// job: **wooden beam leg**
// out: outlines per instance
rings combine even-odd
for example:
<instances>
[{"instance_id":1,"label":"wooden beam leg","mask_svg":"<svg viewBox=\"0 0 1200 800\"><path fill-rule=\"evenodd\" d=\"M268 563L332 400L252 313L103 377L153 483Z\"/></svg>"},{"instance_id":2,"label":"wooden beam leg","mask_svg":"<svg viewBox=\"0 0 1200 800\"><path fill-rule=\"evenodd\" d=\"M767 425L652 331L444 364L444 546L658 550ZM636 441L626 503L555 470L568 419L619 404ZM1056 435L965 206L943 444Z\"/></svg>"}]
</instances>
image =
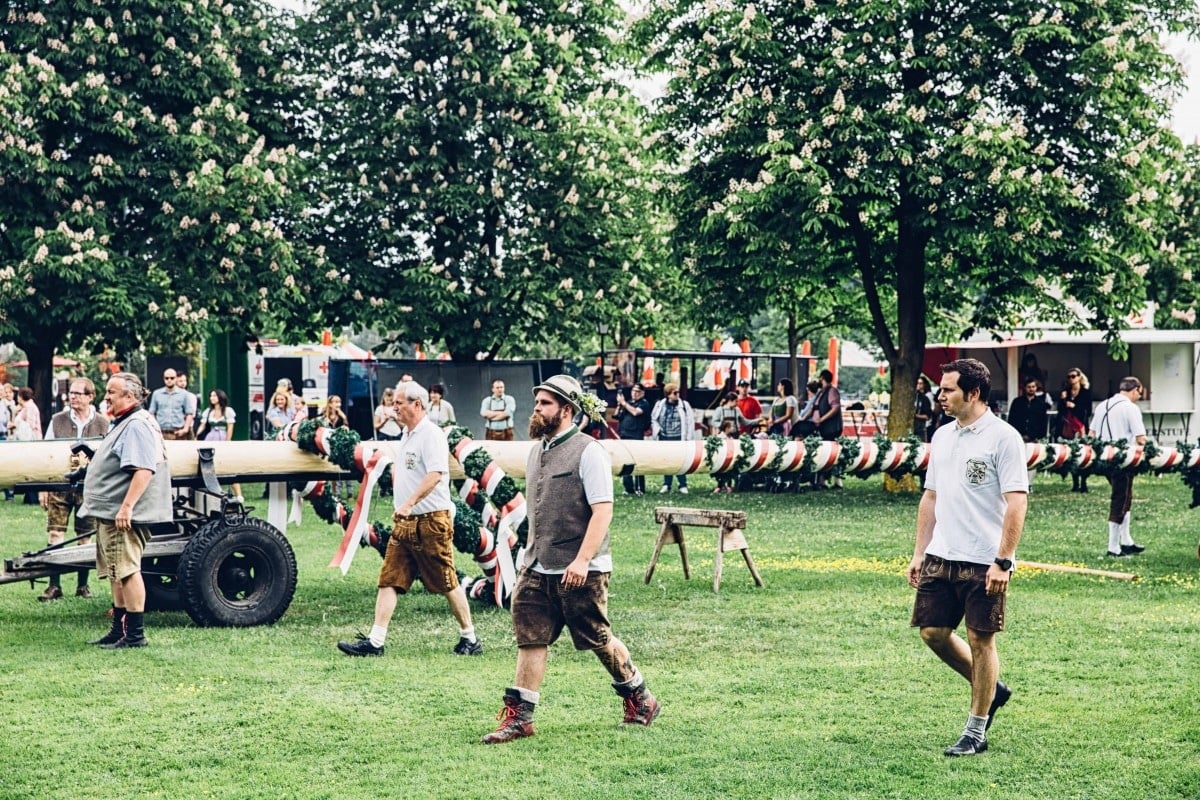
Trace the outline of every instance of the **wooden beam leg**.
<instances>
[{"instance_id":1,"label":"wooden beam leg","mask_svg":"<svg viewBox=\"0 0 1200 800\"><path fill-rule=\"evenodd\" d=\"M719 592L719 589L723 566L723 548L725 533L725 529L723 526L717 530L716 545L716 552L714 562L714 568L713 589L714 593Z\"/></svg>"},{"instance_id":2,"label":"wooden beam leg","mask_svg":"<svg viewBox=\"0 0 1200 800\"><path fill-rule=\"evenodd\" d=\"M679 546L681 557L682 569L686 580L690 580L690 570L688 562L686 545L685 543L682 526L678 525L673 525L674 531Z\"/></svg>"},{"instance_id":3,"label":"wooden beam leg","mask_svg":"<svg viewBox=\"0 0 1200 800\"><path fill-rule=\"evenodd\" d=\"M649 584L664 545L668 539L668 535L671 525L669 521L663 523L662 527L656 541L655 549L644 578L644 583ZM685 563L685 575L686 573L686 561Z\"/></svg>"},{"instance_id":4,"label":"wooden beam leg","mask_svg":"<svg viewBox=\"0 0 1200 800\"><path fill-rule=\"evenodd\" d=\"M757 586L761 587L765 584L757 570L752 558L748 547L747 547L740 550L752 575Z\"/></svg>"}]
</instances>

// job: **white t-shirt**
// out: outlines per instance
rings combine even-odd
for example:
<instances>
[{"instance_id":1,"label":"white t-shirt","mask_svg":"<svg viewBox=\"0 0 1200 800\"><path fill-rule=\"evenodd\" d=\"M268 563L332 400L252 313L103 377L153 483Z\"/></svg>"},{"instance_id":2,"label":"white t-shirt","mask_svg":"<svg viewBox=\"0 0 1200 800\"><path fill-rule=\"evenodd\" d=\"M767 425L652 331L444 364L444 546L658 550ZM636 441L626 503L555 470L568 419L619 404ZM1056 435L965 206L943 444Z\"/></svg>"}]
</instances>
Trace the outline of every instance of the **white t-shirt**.
<instances>
[{"instance_id":1,"label":"white t-shirt","mask_svg":"<svg viewBox=\"0 0 1200 800\"><path fill-rule=\"evenodd\" d=\"M396 448L397 456L392 466L394 501L395 508L399 509L417 490L424 478L431 472L440 472L440 481L423 499L414 506L411 513L417 515L440 510L450 510L453 516L454 506L450 496L449 461L449 450L445 433L425 417L411 430L406 432Z\"/></svg>"},{"instance_id":2,"label":"white t-shirt","mask_svg":"<svg viewBox=\"0 0 1200 800\"><path fill-rule=\"evenodd\" d=\"M931 458L924 486L936 493L934 532L926 553L948 560L990 565L996 556L1000 543L1004 516L1007 506L1003 494L1009 492L1029 492L1025 445L1016 430L987 410L974 424L961 429L956 423L942 426L935 433L931 443Z\"/></svg>"},{"instance_id":3,"label":"white t-shirt","mask_svg":"<svg viewBox=\"0 0 1200 800\"><path fill-rule=\"evenodd\" d=\"M1140 408L1123 394L1118 393L1097 406L1089 428L1095 432L1098 438L1105 441L1116 441L1123 440L1131 445L1136 444L1136 438L1147 434Z\"/></svg>"}]
</instances>

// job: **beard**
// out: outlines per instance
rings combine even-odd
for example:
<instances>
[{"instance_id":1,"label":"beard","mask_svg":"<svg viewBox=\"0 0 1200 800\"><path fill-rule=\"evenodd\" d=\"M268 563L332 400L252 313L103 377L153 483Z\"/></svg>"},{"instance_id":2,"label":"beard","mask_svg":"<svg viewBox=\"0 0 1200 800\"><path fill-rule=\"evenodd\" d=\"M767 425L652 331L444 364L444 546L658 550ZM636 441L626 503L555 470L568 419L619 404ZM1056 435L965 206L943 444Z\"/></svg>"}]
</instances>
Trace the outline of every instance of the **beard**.
<instances>
[{"instance_id":1,"label":"beard","mask_svg":"<svg viewBox=\"0 0 1200 800\"><path fill-rule=\"evenodd\" d=\"M536 439L543 438L557 431L561 421L560 417L548 419L535 412L530 416L528 429L530 439Z\"/></svg>"}]
</instances>

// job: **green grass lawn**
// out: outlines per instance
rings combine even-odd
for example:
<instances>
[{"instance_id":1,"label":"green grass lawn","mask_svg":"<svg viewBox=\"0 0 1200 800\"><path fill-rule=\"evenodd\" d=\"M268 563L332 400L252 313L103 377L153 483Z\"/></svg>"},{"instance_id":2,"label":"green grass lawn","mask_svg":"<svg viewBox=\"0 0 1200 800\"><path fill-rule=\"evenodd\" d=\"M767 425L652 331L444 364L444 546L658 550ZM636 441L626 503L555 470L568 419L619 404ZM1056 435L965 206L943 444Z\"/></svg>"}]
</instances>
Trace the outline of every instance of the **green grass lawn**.
<instances>
[{"instance_id":1,"label":"green grass lawn","mask_svg":"<svg viewBox=\"0 0 1200 800\"><path fill-rule=\"evenodd\" d=\"M1076 495L1057 477L1036 480L1020 558L1134 572L1138 582L1020 570L1012 583L1008 630L1000 637L1001 675L1016 692L990 732L990 752L967 760L942 757L965 723L969 687L925 649L908 623L912 593L902 576L911 551L917 497L884 495L880 479L848 480L844 493L710 496L711 479L696 478L691 496L619 497L614 528L613 622L664 707L651 729L622 730L620 704L596 658L561 642L553 649L533 738L493 748L481 744L512 676L516 653L506 612L476 609L476 626L488 650L478 659L450 656L458 634L443 600L418 591L400 601L383 658L353 659L338 654L334 643L370 626L379 557L364 549L347 577L326 567L340 534L307 512L303 527L288 531L300 564L297 598L275 626L245 629L198 629L183 612L148 614L149 649L107 652L83 644L106 629L107 584L93 581L98 599L36 603L42 584L0 586L0 798L552 798L1200 798L1200 679L1196 653L1200 626L1199 519L1178 476L1137 479L1132 531L1147 553L1115 562L1105 559L1107 484L1094 480L1092 494ZM756 589L737 553L727 560L720 595L711 592L713 530L688 529L692 580L684 581L676 548L665 550L650 586L641 581L657 534L652 511L660 503L742 509L749 514L748 541L767 586ZM10 557L44 543L44 518L39 508L0 502L0 555Z\"/></svg>"}]
</instances>

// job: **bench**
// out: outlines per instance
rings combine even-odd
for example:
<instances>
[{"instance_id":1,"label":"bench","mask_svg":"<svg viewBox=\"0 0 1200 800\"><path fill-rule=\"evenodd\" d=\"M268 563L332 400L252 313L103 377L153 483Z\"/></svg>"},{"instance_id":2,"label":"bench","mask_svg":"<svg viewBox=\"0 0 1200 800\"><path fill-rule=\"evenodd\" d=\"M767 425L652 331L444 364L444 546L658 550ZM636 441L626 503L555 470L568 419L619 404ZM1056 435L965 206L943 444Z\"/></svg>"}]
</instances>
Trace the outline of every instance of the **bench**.
<instances>
[{"instance_id":1,"label":"bench","mask_svg":"<svg viewBox=\"0 0 1200 800\"><path fill-rule=\"evenodd\" d=\"M683 530L684 525L714 528L718 529L714 567L713 591L718 593L722 574L724 553L735 549L740 551L757 586L764 585L751 556L744 534L746 519L746 512L711 509L695 509L672 507L656 507L655 512L655 521L661 524L653 555L644 578L645 583L649 584L664 545L673 543L679 546L685 579L691 579Z\"/></svg>"}]
</instances>

